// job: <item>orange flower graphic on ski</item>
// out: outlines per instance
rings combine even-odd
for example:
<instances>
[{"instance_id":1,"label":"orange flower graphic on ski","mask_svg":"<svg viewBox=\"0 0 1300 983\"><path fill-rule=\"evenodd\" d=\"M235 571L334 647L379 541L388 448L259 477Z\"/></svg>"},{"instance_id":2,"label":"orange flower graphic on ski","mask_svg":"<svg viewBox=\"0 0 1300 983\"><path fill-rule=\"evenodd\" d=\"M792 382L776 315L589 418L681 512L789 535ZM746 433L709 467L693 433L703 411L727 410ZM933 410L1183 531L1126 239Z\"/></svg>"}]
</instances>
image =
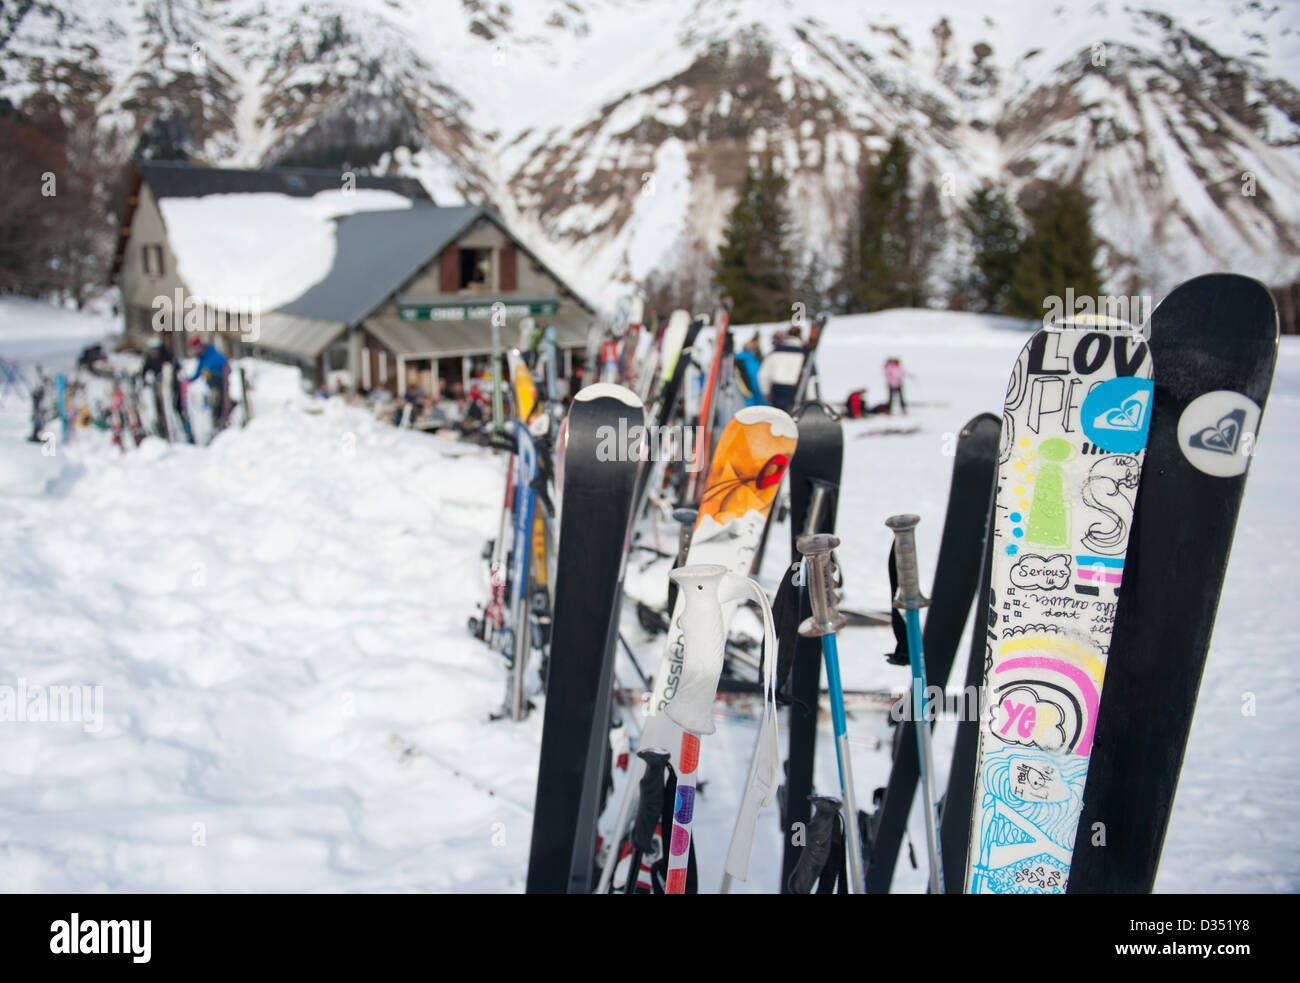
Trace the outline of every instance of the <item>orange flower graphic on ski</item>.
<instances>
[{"instance_id":1,"label":"orange flower graphic on ski","mask_svg":"<svg viewBox=\"0 0 1300 983\"><path fill-rule=\"evenodd\" d=\"M697 522L708 516L722 526L753 511L766 514L772 505L797 444L797 431L777 425L766 419L747 424L742 418L746 411L741 411L725 428L714 453Z\"/></svg>"}]
</instances>

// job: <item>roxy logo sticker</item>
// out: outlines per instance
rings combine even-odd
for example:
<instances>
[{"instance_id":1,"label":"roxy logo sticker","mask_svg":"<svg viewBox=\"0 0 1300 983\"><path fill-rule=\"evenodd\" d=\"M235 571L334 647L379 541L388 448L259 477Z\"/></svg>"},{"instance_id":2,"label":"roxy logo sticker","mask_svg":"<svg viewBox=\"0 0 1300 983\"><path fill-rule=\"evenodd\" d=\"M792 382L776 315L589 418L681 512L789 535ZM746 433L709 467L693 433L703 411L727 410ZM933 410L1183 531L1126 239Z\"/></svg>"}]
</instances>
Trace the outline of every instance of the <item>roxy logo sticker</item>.
<instances>
[{"instance_id":1,"label":"roxy logo sticker","mask_svg":"<svg viewBox=\"0 0 1300 983\"><path fill-rule=\"evenodd\" d=\"M1135 453L1146 446L1149 422L1149 410L1153 384L1150 380L1133 377L1119 377L1100 384L1085 398L1081 410L1081 423L1086 436L1098 447L1110 453Z\"/></svg>"},{"instance_id":2,"label":"roxy logo sticker","mask_svg":"<svg viewBox=\"0 0 1300 983\"><path fill-rule=\"evenodd\" d=\"M1219 477L1237 476L1244 473L1254 452L1254 443L1261 413L1260 407L1251 399L1240 393L1225 390L1203 394L1189 403L1180 417L1177 430L1179 446L1189 463L1204 473Z\"/></svg>"}]
</instances>

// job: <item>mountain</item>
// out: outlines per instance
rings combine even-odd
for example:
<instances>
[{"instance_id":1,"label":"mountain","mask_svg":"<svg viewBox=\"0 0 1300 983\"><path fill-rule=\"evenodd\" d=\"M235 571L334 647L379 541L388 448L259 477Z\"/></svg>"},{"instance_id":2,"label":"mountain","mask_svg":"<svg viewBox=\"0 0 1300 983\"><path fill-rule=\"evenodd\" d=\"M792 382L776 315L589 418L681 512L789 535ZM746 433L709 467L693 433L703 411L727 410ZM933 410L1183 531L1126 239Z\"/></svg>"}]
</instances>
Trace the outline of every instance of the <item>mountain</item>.
<instances>
[{"instance_id":1,"label":"mountain","mask_svg":"<svg viewBox=\"0 0 1300 983\"><path fill-rule=\"evenodd\" d=\"M1194 273L1231 268L1279 285L1300 280L1300 6L1289 2L1001 0L980 10L954 0L911 0L905 5L861 5L834 0L548 0L516 4L476 0L140 0L16 0L0 11L0 97L23 110L55 100L65 118L89 120L109 157L182 155L216 164L349 164L417 174L440 203L489 199L550 264L597 300L610 302L622 281L708 261L748 162L771 155L788 175L805 254L832 266L861 160L901 129L913 147L914 179L935 182L949 234L945 256L952 265L962 254L955 212L975 185L988 178L1024 202L1041 181L1080 178L1092 196L1108 291L1157 295Z\"/></svg>"}]
</instances>

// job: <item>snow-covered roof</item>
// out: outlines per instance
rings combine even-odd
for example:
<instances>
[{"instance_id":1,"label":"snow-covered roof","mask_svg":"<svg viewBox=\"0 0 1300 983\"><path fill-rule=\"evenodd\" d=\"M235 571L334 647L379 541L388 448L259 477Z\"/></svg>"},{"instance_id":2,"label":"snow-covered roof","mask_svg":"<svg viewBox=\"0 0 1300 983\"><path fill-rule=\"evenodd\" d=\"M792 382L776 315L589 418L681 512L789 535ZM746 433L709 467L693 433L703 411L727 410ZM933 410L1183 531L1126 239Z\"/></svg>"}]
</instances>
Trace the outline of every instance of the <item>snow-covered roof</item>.
<instances>
[{"instance_id":1,"label":"snow-covered roof","mask_svg":"<svg viewBox=\"0 0 1300 983\"><path fill-rule=\"evenodd\" d=\"M404 211L413 207L411 199L389 190L369 189L341 190L337 187L306 197L267 192L211 194L199 197L166 197L158 202L177 264L177 273L191 293L219 309L233 309L237 303L222 300L239 297L239 310L255 305L261 313L272 311L301 297L335 270L338 247L337 220L364 212ZM419 206L425 215L439 211L431 203Z\"/></svg>"}]
</instances>

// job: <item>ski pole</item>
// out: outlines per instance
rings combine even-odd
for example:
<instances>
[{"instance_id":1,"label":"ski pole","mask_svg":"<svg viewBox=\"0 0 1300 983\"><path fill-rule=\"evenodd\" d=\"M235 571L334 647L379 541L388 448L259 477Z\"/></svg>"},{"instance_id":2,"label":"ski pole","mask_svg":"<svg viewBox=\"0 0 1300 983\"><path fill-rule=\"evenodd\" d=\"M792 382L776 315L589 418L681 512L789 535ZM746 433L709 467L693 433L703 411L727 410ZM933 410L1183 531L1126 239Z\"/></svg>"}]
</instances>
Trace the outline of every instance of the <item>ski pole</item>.
<instances>
[{"instance_id":1,"label":"ski pole","mask_svg":"<svg viewBox=\"0 0 1300 983\"><path fill-rule=\"evenodd\" d=\"M724 661L726 632L723 615L723 603L744 596L748 589L748 581L730 573L725 566L718 564L695 564L672 571L668 576L678 587L684 601L681 619L684 645L681 674L676 693L663 712L682 732L677 773L677 789L673 813L673 826L669 843L666 894L684 894L688 867L701 736L715 732L712 710Z\"/></svg>"},{"instance_id":2,"label":"ski pole","mask_svg":"<svg viewBox=\"0 0 1300 983\"><path fill-rule=\"evenodd\" d=\"M671 757L667 750L655 747L646 747L637 752L646 766L640 782L639 809L632 829L630 862L624 892L629 895L635 894L642 857L653 850L653 839L656 826L660 823L664 792L664 775Z\"/></svg>"},{"instance_id":3,"label":"ski pole","mask_svg":"<svg viewBox=\"0 0 1300 983\"><path fill-rule=\"evenodd\" d=\"M805 559L805 583L812 614L799 628L799 634L806 638L820 637L827 676L827 687L831 705L844 814L850 891L854 894L863 894L864 872L853 776L837 650L836 633L848 620L837 610L838 600L834 592L831 553L841 542L837 537L827 534L800 537L795 546Z\"/></svg>"},{"instance_id":4,"label":"ski pole","mask_svg":"<svg viewBox=\"0 0 1300 983\"><path fill-rule=\"evenodd\" d=\"M754 836L760 810L772 802L778 790L780 769L780 748L775 669L777 646L775 625L771 605L761 586L754 579L730 574L728 594L732 597L750 600L759 608L764 628L762 674L763 711L747 777L728 851L720 893L728 894L732 878L747 881Z\"/></svg>"},{"instance_id":5,"label":"ski pole","mask_svg":"<svg viewBox=\"0 0 1300 983\"><path fill-rule=\"evenodd\" d=\"M835 822L841 812L842 804L840 800L831 796L811 795L809 800L813 808L813 814L807 826L806 841L798 862L791 874L788 885L791 894L810 894L825 867L831 848Z\"/></svg>"},{"instance_id":6,"label":"ski pole","mask_svg":"<svg viewBox=\"0 0 1300 983\"><path fill-rule=\"evenodd\" d=\"M886 520L886 524L895 534L894 556L898 577L898 591L892 606L904 611L905 616L912 682L912 716L918 747L919 768L926 816L926 830L930 864L930 892L944 894L942 859L938 838L939 815L934 786L932 735L924 714L924 695L926 675L919 610L929 604L929 600L922 595L916 558L915 529L920 520L916 515L896 515Z\"/></svg>"}]
</instances>

